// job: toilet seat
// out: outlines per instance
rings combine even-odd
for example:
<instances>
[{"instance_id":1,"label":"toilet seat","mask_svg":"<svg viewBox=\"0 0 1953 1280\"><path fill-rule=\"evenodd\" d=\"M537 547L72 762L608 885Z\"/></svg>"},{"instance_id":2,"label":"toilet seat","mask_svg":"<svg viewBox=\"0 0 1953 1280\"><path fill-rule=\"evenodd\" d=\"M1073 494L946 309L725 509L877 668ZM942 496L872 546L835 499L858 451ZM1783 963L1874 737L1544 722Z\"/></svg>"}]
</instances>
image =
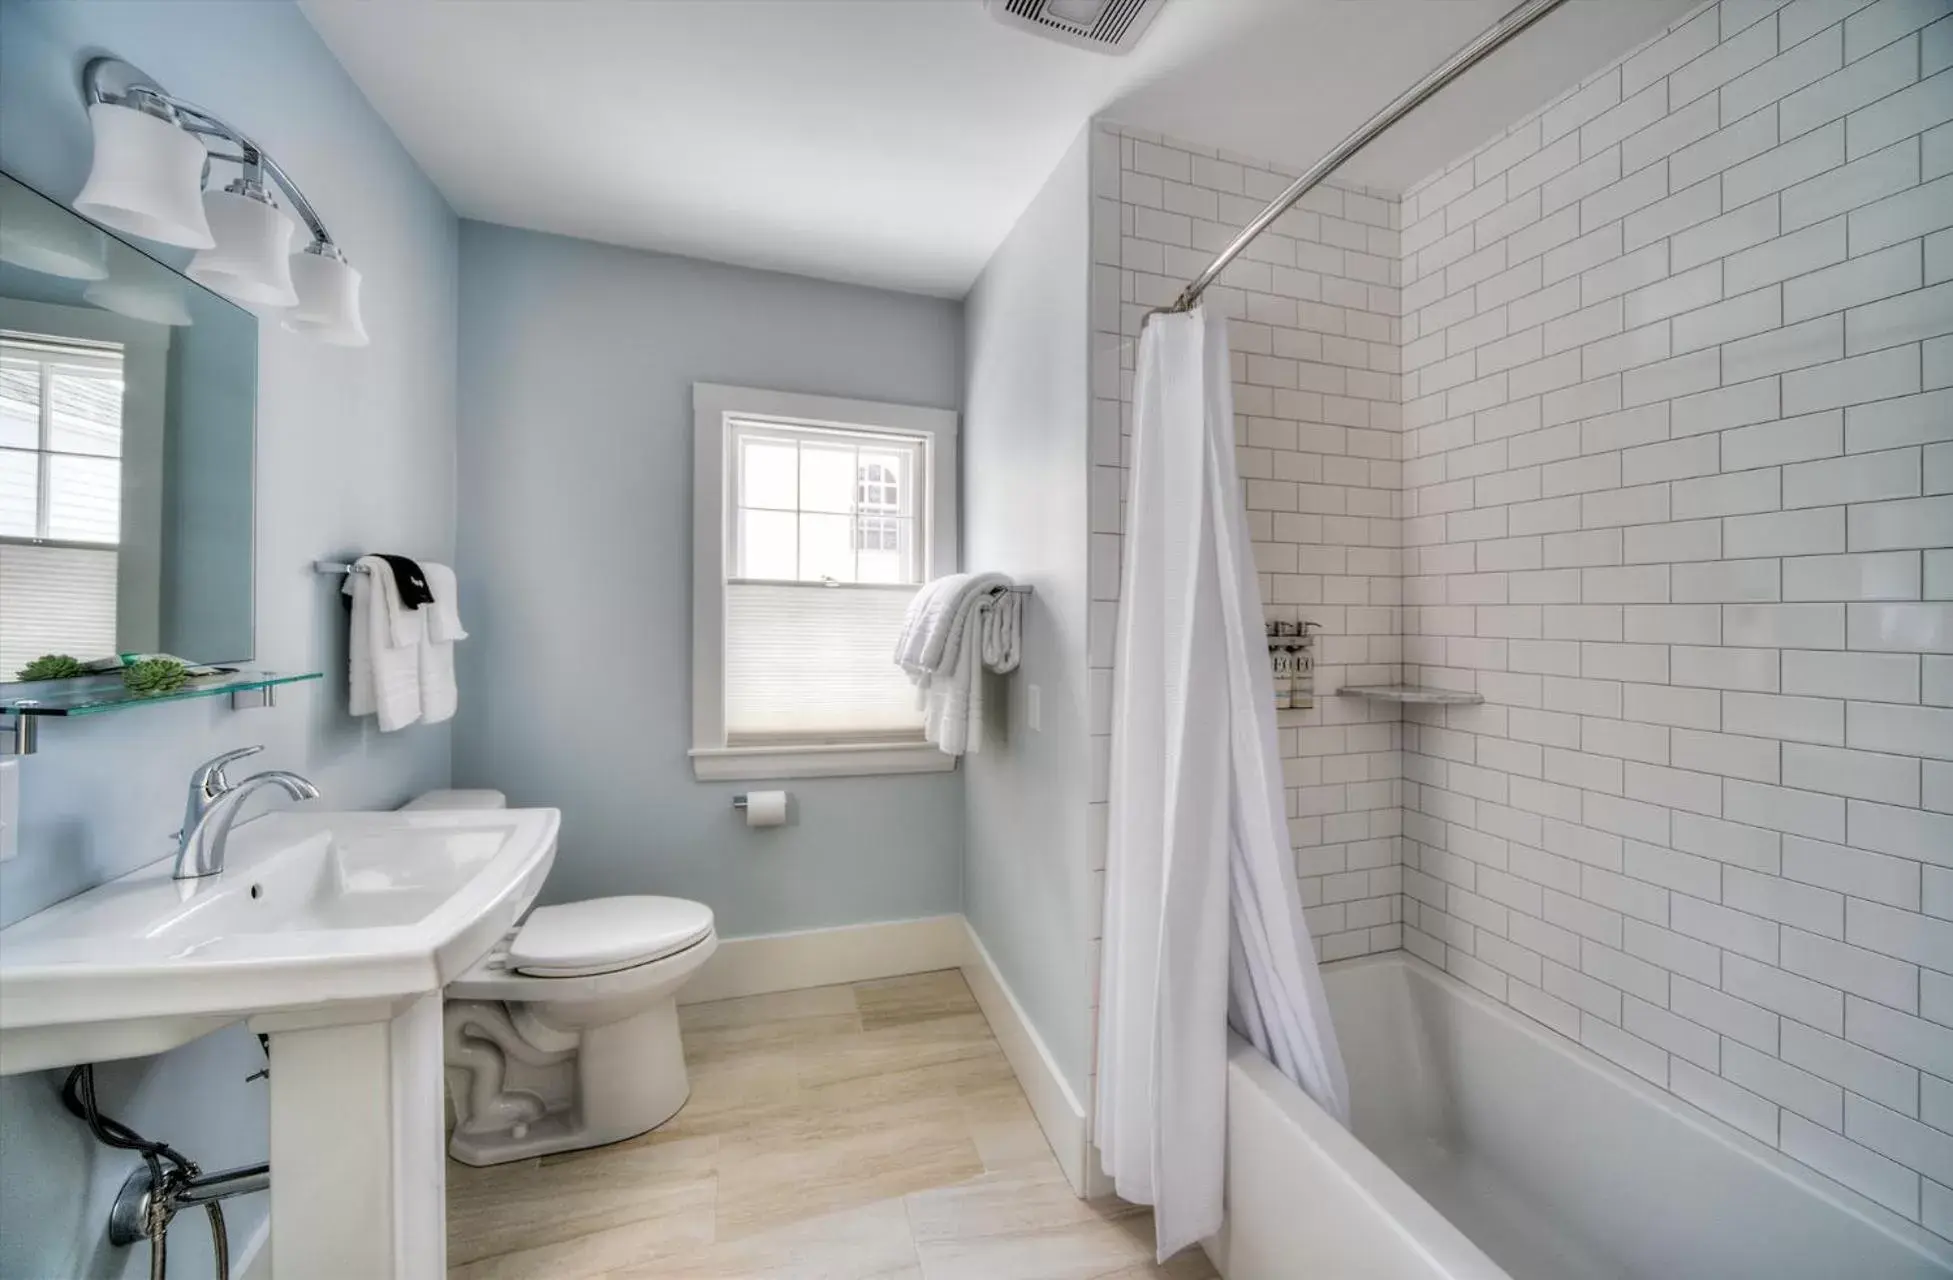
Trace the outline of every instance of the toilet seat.
<instances>
[{"instance_id":1,"label":"toilet seat","mask_svg":"<svg viewBox=\"0 0 1953 1280\"><path fill-rule=\"evenodd\" d=\"M692 947L713 932L714 918L710 907L689 900L647 895L602 898L537 908L508 942L506 967L517 975L535 978L576 978L608 974L655 962Z\"/></svg>"}]
</instances>

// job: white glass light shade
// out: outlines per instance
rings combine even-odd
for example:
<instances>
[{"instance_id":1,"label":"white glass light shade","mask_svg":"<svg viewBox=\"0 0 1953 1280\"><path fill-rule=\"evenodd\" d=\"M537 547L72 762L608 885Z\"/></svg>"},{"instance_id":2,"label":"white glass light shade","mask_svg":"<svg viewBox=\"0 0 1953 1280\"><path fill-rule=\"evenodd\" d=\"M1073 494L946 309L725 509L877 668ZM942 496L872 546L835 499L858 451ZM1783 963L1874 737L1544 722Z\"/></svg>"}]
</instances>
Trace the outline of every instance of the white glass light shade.
<instances>
[{"instance_id":1,"label":"white glass light shade","mask_svg":"<svg viewBox=\"0 0 1953 1280\"><path fill-rule=\"evenodd\" d=\"M175 327L190 326L193 322L179 288L154 280L134 282L111 278L89 284L83 291L84 300L96 306L133 319Z\"/></svg>"},{"instance_id":2,"label":"white glass light shade","mask_svg":"<svg viewBox=\"0 0 1953 1280\"><path fill-rule=\"evenodd\" d=\"M201 200L201 183L207 152L198 138L166 120L129 107L97 102L88 107L94 146L89 178L72 206L79 212L111 228L161 242L200 250L214 243Z\"/></svg>"},{"instance_id":3,"label":"white glass light shade","mask_svg":"<svg viewBox=\"0 0 1953 1280\"><path fill-rule=\"evenodd\" d=\"M194 256L185 273L192 279L237 302L272 307L290 307L298 301L289 263L294 223L290 216L270 203L250 195L226 190L205 192L202 203L216 244Z\"/></svg>"},{"instance_id":4,"label":"white glass light shade","mask_svg":"<svg viewBox=\"0 0 1953 1280\"><path fill-rule=\"evenodd\" d=\"M285 328L337 346L365 346L370 342L360 316L359 298L361 275L354 267L334 255L308 252L291 255L290 268L298 295L297 307L283 317Z\"/></svg>"},{"instance_id":5,"label":"white glass light shade","mask_svg":"<svg viewBox=\"0 0 1953 1280\"><path fill-rule=\"evenodd\" d=\"M77 280L99 280L107 277L107 237L103 232L19 186L9 183L0 186L0 261L32 271Z\"/></svg>"}]
</instances>

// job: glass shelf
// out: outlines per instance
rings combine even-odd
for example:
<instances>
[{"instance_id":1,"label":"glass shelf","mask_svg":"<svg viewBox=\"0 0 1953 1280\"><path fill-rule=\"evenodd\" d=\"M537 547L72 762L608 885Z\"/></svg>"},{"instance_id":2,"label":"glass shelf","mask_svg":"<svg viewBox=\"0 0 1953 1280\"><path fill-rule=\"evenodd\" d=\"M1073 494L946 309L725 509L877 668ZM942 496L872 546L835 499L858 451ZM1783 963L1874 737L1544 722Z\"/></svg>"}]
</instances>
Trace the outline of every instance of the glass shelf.
<instances>
[{"instance_id":1,"label":"glass shelf","mask_svg":"<svg viewBox=\"0 0 1953 1280\"><path fill-rule=\"evenodd\" d=\"M0 713L28 716L78 716L98 714L145 705L267 690L283 685L320 679L323 673L284 673L238 669L191 678L181 688L165 693L141 695L128 691L118 674L53 681L9 683L0 694Z\"/></svg>"},{"instance_id":2,"label":"glass shelf","mask_svg":"<svg viewBox=\"0 0 1953 1280\"><path fill-rule=\"evenodd\" d=\"M1482 695L1474 692L1408 685L1389 686L1343 686L1339 694L1398 704L1474 705L1484 702Z\"/></svg>"}]
</instances>

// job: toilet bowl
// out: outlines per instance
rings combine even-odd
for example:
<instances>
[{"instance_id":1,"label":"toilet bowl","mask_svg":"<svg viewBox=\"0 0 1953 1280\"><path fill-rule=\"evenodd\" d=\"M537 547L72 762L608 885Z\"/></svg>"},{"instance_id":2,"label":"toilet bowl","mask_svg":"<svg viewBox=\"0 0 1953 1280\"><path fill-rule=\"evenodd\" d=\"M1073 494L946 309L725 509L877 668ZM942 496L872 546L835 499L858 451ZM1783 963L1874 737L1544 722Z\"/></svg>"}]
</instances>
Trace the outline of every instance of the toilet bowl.
<instances>
[{"instance_id":1,"label":"toilet bowl","mask_svg":"<svg viewBox=\"0 0 1953 1280\"><path fill-rule=\"evenodd\" d=\"M484 1166L620 1141L654 1129L675 1115L690 1094L676 1011L676 993L717 948L712 911L700 903L666 897L625 896L540 907L445 989L444 1038L447 1080L456 1118L448 1152L463 1163ZM506 803L500 792L440 791L421 796L407 808L499 808Z\"/></svg>"}]
</instances>

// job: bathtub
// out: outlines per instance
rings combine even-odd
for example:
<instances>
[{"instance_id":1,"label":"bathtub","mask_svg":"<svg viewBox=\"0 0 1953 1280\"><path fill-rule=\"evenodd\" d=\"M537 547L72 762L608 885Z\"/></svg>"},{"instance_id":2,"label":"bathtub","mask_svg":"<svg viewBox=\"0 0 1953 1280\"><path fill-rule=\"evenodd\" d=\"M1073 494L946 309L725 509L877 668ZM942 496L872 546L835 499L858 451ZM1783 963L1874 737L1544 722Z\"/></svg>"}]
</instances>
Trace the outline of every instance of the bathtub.
<instances>
[{"instance_id":1,"label":"bathtub","mask_svg":"<svg viewBox=\"0 0 1953 1280\"><path fill-rule=\"evenodd\" d=\"M1868 1280L1953 1274L1953 1247L1476 992L1405 952L1327 965L1323 971L1352 1086L1354 1137L1243 1042L1235 1042L1229 1072L1226 1228L1208 1247L1227 1280L1595 1280L1759 1277Z\"/></svg>"}]
</instances>

